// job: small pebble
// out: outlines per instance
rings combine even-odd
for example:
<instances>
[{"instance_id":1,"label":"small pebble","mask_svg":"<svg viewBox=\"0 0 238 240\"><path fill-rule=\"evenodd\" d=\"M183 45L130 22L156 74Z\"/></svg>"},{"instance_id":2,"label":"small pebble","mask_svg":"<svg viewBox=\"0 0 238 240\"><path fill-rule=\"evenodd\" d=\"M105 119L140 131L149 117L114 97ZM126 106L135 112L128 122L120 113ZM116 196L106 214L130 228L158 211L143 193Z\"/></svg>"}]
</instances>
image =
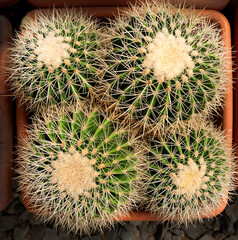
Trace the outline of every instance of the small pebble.
<instances>
[{"instance_id":1,"label":"small pebble","mask_svg":"<svg viewBox=\"0 0 238 240\"><path fill-rule=\"evenodd\" d=\"M206 234L204 235L200 238L198 239L201 240L217 240L210 235Z\"/></svg>"},{"instance_id":2,"label":"small pebble","mask_svg":"<svg viewBox=\"0 0 238 240\"><path fill-rule=\"evenodd\" d=\"M17 216L11 215L7 216L0 216L0 230L4 230L7 231L13 229L17 222Z\"/></svg>"},{"instance_id":3,"label":"small pebble","mask_svg":"<svg viewBox=\"0 0 238 240\"><path fill-rule=\"evenodd\" d=\"M25 240L26 238L27 232L29 231L29 227L27 224L24 228L22 227L18 227L18 226L14 228L13 235L13 239L16 240Z\"/></svg>"}]
</instances>

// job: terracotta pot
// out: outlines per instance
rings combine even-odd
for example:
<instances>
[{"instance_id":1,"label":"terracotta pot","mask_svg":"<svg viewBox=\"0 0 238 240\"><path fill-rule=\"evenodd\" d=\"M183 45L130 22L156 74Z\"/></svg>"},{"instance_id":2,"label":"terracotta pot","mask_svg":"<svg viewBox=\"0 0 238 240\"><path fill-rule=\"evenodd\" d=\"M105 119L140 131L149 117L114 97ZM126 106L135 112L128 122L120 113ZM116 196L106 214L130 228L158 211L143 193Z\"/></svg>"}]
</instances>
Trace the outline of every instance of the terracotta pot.
<instances>
[{"instance_id":1,"label":"terracotta pot","mask_svg":"<svg viewBox=\"0 0 238 240\"><path fill-rule=\"evenodd\" d=\"M3 8L10 7L16 4L19 0L0 0L0 8Z\"/></svg>"},{"instance_id":2,"label":"terracotta pot","mask_svg":"<svg viewBox=\"0 0 238 240\"><path fill-rule=\"evenodd\" d=\"M227 93L225 97L225 105L223 109L222 116L222 127L225 131L230 148L232 145L232 138L233 116L233 100L232 77L232 73L231 52L227 53L227 57L230 61L227 67L230 73L228 75L230 82ZM205 15L214 22L217 22L222 30L222 34L225 45L225 47L229 48L231 47L230 26L228 20L220 13L216 11L208 10L201 11L201 15ZM27 119L25 110L24 106L19 106L19 102L17 100L17 132L18 146L21 146L22 142L22 137L26 135L26 131ZM111 17L117 15L119 10L115 7L82 7L83 12L88 12L92 13L97 17ZM165 220L152 215L150 213L142 211L139 212L135 211L126 216L121 217L121 221L148 221ZM214 213L209 213L205 216L206 215L201 215L202 218L212 217L218 215L223 211L226 206L227 202L227 196L224 196L221 200L220 205ZM27 14L23 21L28 21L33 19L36 11L42 11L43 13L50 10L43 9L41 10L35 10ZM35 212L33 207L29 205L29 204L26 198L24 198L24 193L22 193L22 200L27 209L33 212ZM195 10L200 11L201 10Z\"/></svg>"},{"instance_id":3,"label":"terracotta pot","mask_svg":"<svg viewBox=\"0 0 238 240\"><path fill-rule=\"evenodd\" d=\"M238 166L238 126L238 69L235 70L234 75L235 82L234 99L234 137L235 151L237 166ZM234 48L235 62L235 66L237 69L238 63L238 6L237 4L235 17L234 36ZM238 191L238 174L237 172L236 183L237 189Z\"/></svg>"},{"instance_id":4,"label":"terracotta pot","mask_svg":"<svg viewBox=\"0 0 238 240\"><path fill-rule=\"evenodd\" d=\"M6 77L1 71L0 78L0 157L1 155L0 162L0 211L4 209L9 203L11 199L12 181L12 175L13 141L13 131L12 110L11 99L10 99L6 83ZM9 42L12 31L11 25L9 21L4 17L0 16L0 67L1 69L6 67L7 48L9 47L8 40Z\"/></svg>"},{"instance_id":5,"label":"terracotta pot","mask_svg":"<svg viewBox=\"0 0 238 240\"><path fill-rule=\"evenodd\" d=\"M41 8L54 7L52 6L58 7L62 7L66 6L70 7L89 6L128 6L128 3L134 3L138 0L115 0L117 1L109 0L40 0L42 1L34 0L28 0L28 1L32 6ZM194 6L197 8L202 8L218 10L222 10L228 4L230 0L168 0L171 2L177 4L175 3L181 4L185 3L188 6Z\"/></svg>"}]
</instances>

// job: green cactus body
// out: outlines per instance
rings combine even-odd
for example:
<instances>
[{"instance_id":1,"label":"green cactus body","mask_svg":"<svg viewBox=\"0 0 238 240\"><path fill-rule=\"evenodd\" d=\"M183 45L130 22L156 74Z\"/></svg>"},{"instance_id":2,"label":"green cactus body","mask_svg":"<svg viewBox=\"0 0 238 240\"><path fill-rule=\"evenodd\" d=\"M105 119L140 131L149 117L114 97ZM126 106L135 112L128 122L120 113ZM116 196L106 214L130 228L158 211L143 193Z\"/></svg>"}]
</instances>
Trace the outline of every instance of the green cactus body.
<instances>
[{"instance_id":1,"label":"green cactus body","mask_svg":"<svg viewBox=\"0 0 238 240\"><path fill-rule=\"evenodd\" d=\"M48 106L52 104L58 105L63 104L71 105L73 103L83 100L88 97L94 92L94 87L100 74L99 67L97 60L100 50L100 40L96 25L90 18L86 19L82 14L67 9L65 10L55 10L44 15L37 11L34 19L25 20L22 25L22 31L16 36L12 49L11 47L10 64L11 64L9 81L16 95L21 97L22 102L27 102L30 108L37 104Z\"/></svg>"},{"instance_id":2,"label":"green cactus body","mask_svg":"<svg viewBox=\"0 0 238 240\"><path fill-rule=\"evenodd\" d=\"M174 123L192 119L201 113L212 112L210 110L221 104L221 97L227 78L225 75L224 58L225 51L221 42L220 30L203 17L197 15L194 10L190 10L188 14L181 9L176 9L171 6L155 3L151 5L148 3L138 7L132 7L132 10L112 23L113 32L110 30L108 37L111 44L111 49L107 56L107 66L105 81L107 83L108 95L111 96L117 107L122 113L130 118L138 120L146 127L150 126L163 127Z\"/></svg>"},{"instance_id":3,"label":"green cactus body","mask_svg":"<svg viewBox=\"0 0 238 240\"><path fill-rule=\"evenodd\" d=\"M215 212L227 197L228 193L233 187L233 164L231 154L231 150L229 149L222 133L212 128L202 127L188 130L182 129L180 133L176 132L171 133L166 137L153 140L150 147L149 156L150 161L147 194L148 199L147 204L147 209L152 212L158 214L165 220L176 220L179 224L183 223L187 223L195 219L201 219L201 216L208 216L215 215Z\"/></svg>"},{"instance_id":4,"label":"green cactus body","mask_svg":"<svg viewBox=\"0 0 238 240\"><path fill-rule=\"evenodd\" d=\"M126 130L118 127L111 118L105 118L96 111L97 110L86 113L80 109L73 109L69 113L56 111L52 113L43 113L43 119L37 121L30 130L28 138L24 138L24 145L20 150L20 186L26 197L46 220L54 219L56 225L66 226L71 231L81 231L89 233L91 231L101 229L106 226L111 224L121 216L131 210L138 198L137 185L140 184L141 172L138 166L142 166L139 154L134 151L135 142L132 137L129 137Z\"/></svg>"}]
</instances>

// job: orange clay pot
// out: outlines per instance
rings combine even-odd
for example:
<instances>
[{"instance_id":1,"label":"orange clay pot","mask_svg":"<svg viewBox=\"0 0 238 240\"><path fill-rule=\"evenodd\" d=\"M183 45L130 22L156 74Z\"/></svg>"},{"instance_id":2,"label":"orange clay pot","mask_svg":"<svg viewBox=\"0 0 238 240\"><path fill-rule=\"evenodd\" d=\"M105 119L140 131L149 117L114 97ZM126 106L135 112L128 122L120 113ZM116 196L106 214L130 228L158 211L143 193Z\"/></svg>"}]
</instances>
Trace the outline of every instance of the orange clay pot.
<instances>
[{"instance_id":1,"label":"orange clay pot","mask_svg":"<svg viewBox=\"0 0 238 240\"><path fill-rule=\"evenodd\" d=\"M138 0L106 0L40 0L42 1L34 0L28 0L28 1L32 6L40 8L55 7L65 7L63 6L71 7L92 6L123 6L127 6L134 3L138 1ZM228 4L230 0L171 0L167 1L176 4L184 4L187 6L195 6L195 8L199 8L204 9L202 8L217 10L222 10ZM156 0L161 2L164 0Z\"/></svg>"},{"instance_id":2,"label":"orange clay pot","mask_svg":"<svg viewBox=\"0 0 238 240\"><path fill-rule=\"evenodd\" d=\"M12 109L11 102L6 83L6 77L2 69L7 66L6 60L7 54L7 49L9 46L8 42L10 38L12 31L11 25L9 21L4 16L0 16L0 67L1 71L0 76L0 211L4 209L9 203L11 199L12 181L12 163L13 153L12 155L13 149L13 128Z\"/></svg>"},{"instance_id":3,"label":"orange clay pot","mask_svg":"<svg viewBox=\"0 0 238 240\"><path fill-rule=\"evenodd\" d=\"M225 130L226 136L229 143L229 147L233 146L232 145L232 139L233 117L233 99L232 76L232 69L231 52L227 53L227 57L229 60L229 64L226 66L229 72L228 76L230 81L225 98L224 102L225 102L222 114L222 129ZM208 19L210 19L214 22L218 23L222 31L223 40L226 48L230 48L231 46L230 26L228 20L220 13L216 11L210 10L205 10L201 12L201 10L196 10L202 15L206 15ZM27 120L25 108L24 106L19 106L19 101L17 101L17 132L18 146L22 146L22 137L26 136L26 130ZM127 215L120 217L120 221L151 221L164 220L162 218L144 211L135 211ZM118 8L114 7L83 7L81 11L93 14L96 17L112 17L118 14L119 12ZM216 210L212 213L210 212L205 215L200 215L200 217L205 218L213 217L219 214L223 211L227 204L228 196L224 196ZM29 21L34 19L34 15L36 11L42 11L43 13L50 10L43 9L41 10L35 10L27 14L27 15L23 21ZM36 214L37 210L30 206L23 192L22 195L22 200L27 209Z\"/></svg>"},{"instance_id":4,"label":"orange clay pot","mask_svg":"<svg viewBox=\"0 0 238 240\"><path fill-rule=\"evenodd\" d=\"M0 7L3 8L10 7L16 4L19 0L0 0Z\"/></svg>"},{"instance_id":5,"label":"orange clay pot","mask_svg":"<svg viewBox=\"0 0 238 240\"><path fill-rule=\"evenodd\" d=\"M237 70L238 62L238 6L237 4L235 17L234 36L234 49L235 61L235 65L236 69L234 73L235 84L234 97L234 136L235 152L237 167L238 165L238 68ZM236 181L236 185L238 191L238 174L237 172Z\"/></svg>"}]
</instances>

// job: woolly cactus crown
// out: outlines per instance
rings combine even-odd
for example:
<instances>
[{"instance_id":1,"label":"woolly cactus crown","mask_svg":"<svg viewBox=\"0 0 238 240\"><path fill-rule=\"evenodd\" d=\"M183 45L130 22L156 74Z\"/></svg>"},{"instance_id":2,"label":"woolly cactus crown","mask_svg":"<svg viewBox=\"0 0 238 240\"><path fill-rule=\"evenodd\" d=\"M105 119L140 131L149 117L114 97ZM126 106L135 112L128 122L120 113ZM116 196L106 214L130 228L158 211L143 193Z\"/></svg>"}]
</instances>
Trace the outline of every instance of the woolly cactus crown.
<instances>
[{"instance_id":1,"label":"woolly cactus crown","mask_svg":"<svg viewBox=\"0 0 238 240\"><path fill-rule=\"evenodd\" d=\"M210 23L208 19L197 14L194 9L187 10L183 9L176 9L171 5L154 2L155 3L141 3L142 6L133 6L131 10L126 12L114 21L108 33L108 40L111 44L111 48L107 56L107 65L105 80L108 96L114 103L117 109L121 110L121 114L126 116L130 119L135 119L145 127L154 127L158 128L170 125L177 122L193 119L203 113L211 113L211 110L220 105L225 88L227 80L225 65L225 57L226 51L221 40L221 30L214 24Z\"/></svg>"},{"instance_id":2,"label":"woolly cactus crown","mask_svg":"<svg viewBox=\"0 0 238 240\"><path fill-rule=\"evenodd\" d=\"M143 173L141 169L143 165L140 156L141 152L139 150L135 151L136 142L133 136L128 136L127 131L123 128L119 128L112 118L106 118L99 114L97 110L86 112L77 107L67 112L64 110L42 112L42 119L38 119L28 131L29 136L24 139L24 144L19 150L19 158L20 188L23 192L25 197L29 203L46 221L54 220L56 226L60 225L76 232L79 230L88 233L92 231L102 229L106 226L113 224L122 215L127 214L132 208L139 197L138 191Z\"/></svg>"},{"instance_id":3,"label":"woolly cactus crown","mask_svg":"<svg viewBox=\"0 0 238 240\"><path fill-rule=\"evenodd\" d=\"M147 194L148 199L147 206L148 210L161 216L165 219L172 220L176 220L179 224L183 223L187 223L195 219L201 220L201 216L205 217L207 216L211 217L216 215L215 211L223 208L222 204L227 198L228 194L234 187L234 163L231 154L231 152L224 137L224 133L202 123L201 127L181 128L179 132L174 131L166 136L153 140L149 149L149 155L150 161Z\"/></svg>"},{"instance_id":4,"label":"woolly cactus crown","mask_svg":"<svg viewBox=\"0 0 238 240\"><path fill-rule=\"evenodd\" d=\"M84 99L94 92L94 87L99 75L99 66L97 60L100 54L100 38L98 34L98 28L92 19L75 10L65 9L63 10L56 10L42 13L39 11L35 12L34 19L26 17L21 26L21 32L16 35L10 56L10 73L9 82L15 92L16 96L20 96L21 100L27 103L30 108L38 104L47 106L53 104L59 105L64 104L70 105Z\"/></svg>"}]
</instances>

